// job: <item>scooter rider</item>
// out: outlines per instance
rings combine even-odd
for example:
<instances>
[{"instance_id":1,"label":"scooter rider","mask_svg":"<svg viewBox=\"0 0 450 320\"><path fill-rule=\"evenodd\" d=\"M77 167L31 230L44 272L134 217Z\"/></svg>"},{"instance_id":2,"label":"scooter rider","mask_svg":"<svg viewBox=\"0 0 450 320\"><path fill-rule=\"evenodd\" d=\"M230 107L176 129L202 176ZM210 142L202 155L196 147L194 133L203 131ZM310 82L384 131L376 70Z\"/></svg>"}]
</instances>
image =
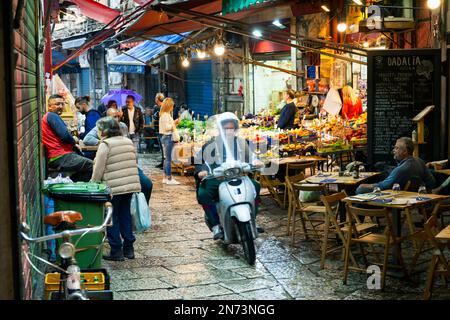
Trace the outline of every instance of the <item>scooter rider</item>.
<instances>
[{"instance_id":1,"label":"scooter rider","mask_svg":"<svg viewBox=\"0 0 450 320\"><path fill-rule=\"evenodd\" d=\"M213 233L213 239L216 240L223 238L223 232L216 207L216 202L218 202L218 192L219 186L222 181L217 179L203 179L227 159L227 150L231 150L230 152L234 153L231 158L239 160L243 162L249 163L261 168L263 164L250 149L248 144L245 139L238 137L237 134L239 127L239 120L232 112L226 112L219 115L219 121L221 128L219 128L224 134L213 138L202 146L201 154L196 156L196 162L195 175L197 183L197 202L202 205L205 212L205 222ZM255 201L256 213L260 200L259 196L260 190L260 184L253 179L251 180L255 187L256 193ZM231 148L225 148L225 142ZM263 232L262 228L258 228L259 232ZM197 163L199 159L201 159L201 164Z\"/></svg>"}]
</instances>

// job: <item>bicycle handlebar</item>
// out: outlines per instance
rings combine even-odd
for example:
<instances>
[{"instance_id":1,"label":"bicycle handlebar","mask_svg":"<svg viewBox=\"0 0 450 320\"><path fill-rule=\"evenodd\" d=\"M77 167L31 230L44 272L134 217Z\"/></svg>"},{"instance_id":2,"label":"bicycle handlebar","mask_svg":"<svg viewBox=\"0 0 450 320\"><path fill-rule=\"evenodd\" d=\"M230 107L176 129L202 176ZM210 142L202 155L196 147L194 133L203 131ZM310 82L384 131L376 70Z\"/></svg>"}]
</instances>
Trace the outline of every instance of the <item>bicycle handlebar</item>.
<instances>
[{"instance_id":1,"label":"bicycle handlebar","mask_svg":"<svg viewBox=\"0 0 450 320\"><path fill-rule=\"evenodd\" d=\"M112 205L109 201L105 205L106 215L105 219L102 224L102 225L90 228L86 228L71 230L66 230L62 232L50 235L48 235L36 238L32 238L28 236L25 232L21 231L20 233L23 240L33 243L37 243L55 239L66 237L70 237L86 233L87 234L100 232L105 230L111 219L113 210Z\"/></svg>"}]
</instances>

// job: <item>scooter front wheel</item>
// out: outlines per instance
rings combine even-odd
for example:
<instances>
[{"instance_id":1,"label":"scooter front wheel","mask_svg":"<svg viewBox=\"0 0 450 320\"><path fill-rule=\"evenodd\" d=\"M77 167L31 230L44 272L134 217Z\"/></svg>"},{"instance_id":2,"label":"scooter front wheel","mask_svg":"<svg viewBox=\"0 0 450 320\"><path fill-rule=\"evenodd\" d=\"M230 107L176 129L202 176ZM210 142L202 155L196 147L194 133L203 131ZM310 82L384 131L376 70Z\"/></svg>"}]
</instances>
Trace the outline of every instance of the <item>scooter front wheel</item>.
<instances>
[{"instance_id":1,"label":"scooter front wheel","mask_svg":"<svg viewBox=\"0 0 450 320\"><path fill-rule=\"evenodd\" d=\"M256 256L255 247L253 239L253 236L250 222L239 222L238 220L237 225L239 230L241 241L243 248L245 258L247 262L252 266L255 262Z\"/></svg>"}]
</instances>

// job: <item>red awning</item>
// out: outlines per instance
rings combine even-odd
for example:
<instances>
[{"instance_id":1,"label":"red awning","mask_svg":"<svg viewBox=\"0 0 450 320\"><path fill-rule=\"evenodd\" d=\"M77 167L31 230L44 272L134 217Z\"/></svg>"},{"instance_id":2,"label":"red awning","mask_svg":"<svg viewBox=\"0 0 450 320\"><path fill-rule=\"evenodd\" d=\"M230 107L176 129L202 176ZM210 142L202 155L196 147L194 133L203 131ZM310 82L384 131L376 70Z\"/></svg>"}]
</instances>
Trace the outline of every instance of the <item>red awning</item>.
<instances>
[{"instance_id":1,"label":"red awning","mask_svg":"<svg viewBox=\"0 0 450 320\"><path fill-rule=\"evenodd\" d=\"M189 20L184 20L179 17L174 17L164 12L149 10L137 22L126 31L126 34L130 36L142 35L159 36L185 32L199 30L205 27L205 25L201 23L197 23ZM215 15L221 13L222 9L222 0L193 0L172 5L170 6L179 9L193 11L208 15ZM261 4L250 9L222 16L227 19L238 20L265 8L266 4ZM180 14L186 17L192 19L192 16L185 14ZM218 23L210 23L215 25ZM193 18L197 20L199 18Z\"/></svg>"},{"instance_id":2,"label":"red awning","mask_svg":"<svg viewBox=\"0 0 450 320\"><path fill-rule=\"evenodd\" d=\"M119 11L112 9L104 5L93 0L70 0L74 3L80 8L81 13L87 17L102 23L107 24L120 15Z\"/></svg>"}]
</instances>

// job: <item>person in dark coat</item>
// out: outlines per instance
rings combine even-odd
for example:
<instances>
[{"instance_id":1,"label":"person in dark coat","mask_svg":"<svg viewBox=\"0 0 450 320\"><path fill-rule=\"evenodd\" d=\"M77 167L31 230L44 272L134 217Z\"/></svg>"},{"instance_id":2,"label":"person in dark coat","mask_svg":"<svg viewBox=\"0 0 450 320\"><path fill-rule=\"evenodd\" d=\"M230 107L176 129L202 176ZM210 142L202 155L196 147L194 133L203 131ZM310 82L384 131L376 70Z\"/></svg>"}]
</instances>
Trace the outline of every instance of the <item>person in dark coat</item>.
<instances>
[{"instance_id":1,"label":"person in dark coat","mask_svg":"<svg viewBox=\"0 0 450 320\"><path fill-rule=\"evenodd\" d=\"M295 94L294 90L291 89L284 92L284 100L286 103L284 107L282 108L281 112L280 117L277 124L279 129L292 129L294 126L295 115L297 110L294 102Z\"/></svg>"}]
</instances>

